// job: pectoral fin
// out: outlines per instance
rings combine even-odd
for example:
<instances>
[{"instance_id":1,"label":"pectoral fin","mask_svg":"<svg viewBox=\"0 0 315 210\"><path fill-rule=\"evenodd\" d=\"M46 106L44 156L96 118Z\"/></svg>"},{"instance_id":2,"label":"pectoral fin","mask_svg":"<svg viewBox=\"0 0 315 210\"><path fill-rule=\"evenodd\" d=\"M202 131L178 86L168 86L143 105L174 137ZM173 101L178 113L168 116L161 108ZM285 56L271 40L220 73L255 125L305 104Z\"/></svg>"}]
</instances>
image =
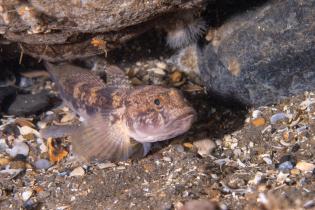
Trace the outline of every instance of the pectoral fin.
<instances>
[{"instance_id":1,"label":"pectoral fin","mask_svg":"<svg viewBox=\"0 0 315 210\"><path fill-rule=\"evenodd\" d=\"M99 114L94 116L87 119L80 127L77 132L71 135L71 139L75 154L76 153L85 159L89 161L94 159L101 160L110 160L114 161L121 160L125 160L129 158L132 153L132 146L130 142L130 139L124 127L121 122L116 122L112 123L108 116L103 116Z\"/></svg>"}]
</instances>

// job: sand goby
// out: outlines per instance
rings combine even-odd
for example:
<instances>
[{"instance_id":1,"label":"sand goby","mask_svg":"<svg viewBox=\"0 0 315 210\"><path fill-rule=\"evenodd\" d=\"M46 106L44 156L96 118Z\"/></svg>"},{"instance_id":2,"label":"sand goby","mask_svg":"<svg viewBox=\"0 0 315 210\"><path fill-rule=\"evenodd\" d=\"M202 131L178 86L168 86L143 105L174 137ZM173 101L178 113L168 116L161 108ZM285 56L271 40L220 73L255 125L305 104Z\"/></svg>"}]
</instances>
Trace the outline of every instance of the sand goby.
<instances>
[{"instance_id":1,"label":"sand goby","mask_svg":"<svg viewBox=\"0 0 315 210\"><path fill-rule=\"evenodd\" d=\"M170 139L184 133L189 130L196 116L196 112L179 91L173 88L167 88L160 86L153 85L139 86L132 86L123 71L115 66L110 66L106 67L106 77L109 79L105 82L98 76L89 70L76 66L68 64L64 64L54 65L46 62L46 68L50 73L60 92L60 95L64 102L75 112L85 120L81 124L78 128L73 127L68 130L75 153L87 160L123 160L127 159L135 153L139 147L139 142L143 146L142 151L144 156L150 151L150 143ZM49 132L44 130L42 134L47 137Z\"/></svg>"}]
</instances>

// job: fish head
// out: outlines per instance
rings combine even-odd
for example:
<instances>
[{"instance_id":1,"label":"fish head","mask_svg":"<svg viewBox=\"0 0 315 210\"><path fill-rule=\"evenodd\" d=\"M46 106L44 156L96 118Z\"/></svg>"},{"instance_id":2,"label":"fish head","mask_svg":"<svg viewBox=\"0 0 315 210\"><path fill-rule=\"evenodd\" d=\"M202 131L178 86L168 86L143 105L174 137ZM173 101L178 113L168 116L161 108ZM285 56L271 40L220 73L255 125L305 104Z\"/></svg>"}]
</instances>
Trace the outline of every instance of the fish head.
<instances>
[{"instance_id":1,"label":"fish head","mask_svg":"<svg viewBox=\"0 0 315 210\"><path fill-rule=\"evenodd\" d=\"M180 91L173 88L167 88L159 86L149 85L151 86L141 86L134 89L128 96L126 100L126 109L125 116L127 128L129 129L129 136L140 142L152 142L166 140L175 137L188 131L196 118L196 112L193 108L183 96Z\"/></svg>"}]
</instances>

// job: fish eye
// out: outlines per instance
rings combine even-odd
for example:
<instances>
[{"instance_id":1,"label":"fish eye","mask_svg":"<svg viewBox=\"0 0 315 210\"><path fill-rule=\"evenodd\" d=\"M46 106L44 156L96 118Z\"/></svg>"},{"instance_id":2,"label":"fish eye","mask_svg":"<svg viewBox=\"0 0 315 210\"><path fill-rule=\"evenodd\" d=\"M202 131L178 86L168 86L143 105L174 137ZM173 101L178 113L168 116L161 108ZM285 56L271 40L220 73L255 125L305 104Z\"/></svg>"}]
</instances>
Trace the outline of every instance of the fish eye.
<instances>
[{"instance_id":1,"label":"fish eye","mask_svg":"<svg viewBox=\"0 0 315 210\"><path fill-rule=\"evenodd\" d=\"M159 106L160 104L160 100L159 99L155 99L154 102L155 105Z\"/></svg>"}]
</instances>

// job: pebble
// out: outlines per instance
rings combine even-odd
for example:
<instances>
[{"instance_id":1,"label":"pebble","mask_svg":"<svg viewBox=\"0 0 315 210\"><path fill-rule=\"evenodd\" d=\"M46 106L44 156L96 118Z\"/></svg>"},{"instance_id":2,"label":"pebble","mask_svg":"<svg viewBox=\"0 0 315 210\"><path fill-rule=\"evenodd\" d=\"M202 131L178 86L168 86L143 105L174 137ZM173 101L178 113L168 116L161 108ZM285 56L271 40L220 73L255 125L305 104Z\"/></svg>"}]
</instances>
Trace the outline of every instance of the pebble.
<instances>
[{"instance_id":1,"label":"pebble","mask_svg":"<svg viewBox=\"0 0 315 210\"><path fill-rule=\"evenodd\" d=\"M163 160L167 162L171 162L171 158L169 157L163 157Z\"/></svg>"},{"instance_id":2,"label":"pebble","mask_svg":"<svg viewBox=\"0 0 315 210\"><path fill-rule=\"evenodd\" d=\"M85 174L85 170L81 167L78 167L76 168L72 171L71 172L69 176L71 177L74 176L83 176Z\"/></svg>"},{"instance_id":3,"label":"pebble","mask_svg":"<svg viewBox=\"0 0 315 210\"><path fill-rule=\"evenodd\" d=\"M263 160L269 165L273 164L272 163L272 160L268 157L264 157Z\"/></svg>"},{"instance_id":4,"label":"pebble","mask_svg":"<svg viewBox=\"0 0 315 210\"><path fill-rule=\"evenodd\" d=\"M72 121L75 117L75 115L74 114L69 112L70 113L68 113L62 117L63 118L59 121L62 123L64 123Z\"/></svg>"},{"instance_id":5,"label":"pebble","mask_svg":"<svg viewBox=\"0 0 315 210\"><path fill-rule=\"evenodd\" d=\"M22 193L22 197L23 201L26 201L30 199L33 194L33 191L29 190L27 191L26 191Z\"/></svg>"},{"instance_id":6,"label":"pebble","mask_svg":"<svg viewBox=\"0 0 315 210\"><path fill-rule=\"evenodd\" d=\"M23 126L19 128L20 132L20 134L24 136L26 135L33 134L37 136L38 136L40 135L38 131L28 126Z\"/></svg>"},{"instance_id":7,"label":"pebble","mask_svg":"<svg viewBox=\"0 0 315 210\"><path fill-rule=\"evenodd\" d=\"M261 117L251 120L251 124L256 127L262 126L266 124L266 120L262 117Z\"/></svg>"},{"instance_id":8,"label":"pebble","mask_svg":"<svg viewBox=\"0 0 315 210\"><path fill-rule=\"evenodd\" d=\"M172 82L175 83L180 82L182 80L183 76L183 74L182 73L178 71L174 71L170 76Z\"/></svg>"},{"instance_id":9,"label":"pebble","mask_svg":"<svg viewBox=\"0 0 315 210\"><path fill-rule=\"evenodd\" d=\"M120 170L125 170L127 168L123 166L119 166L115 169Z\"/></svg>"},{"instance_id":10,"label":"pebble","mask_svg":"<svg viewBox=\"0 0 315 210\"><path fill-rule=\"evenodd\" d=\"M289 120L289 116L288 118L287 114L280 112L282 113L277 113L271 116L270 121L271 124L276 124L281 122L285 122Z\"/></svg>"},{"instance_id":11,"label":"pebble","mask_svg":"<svg viewBox=\"0 0 315 210\"><path fill-rule=\"evenodd\" d=\"M101 163L96 166L100 169L104 169L114 167L117 165L113 163Z\"/></svg>"},{"instance_id":12,"label":"pebble","mask_svg":"<svg viewBox=\"0 0 315 210\"><path fill-rule=\"evenodd\" d=\"M296 168L302 171L303 172L311 172L315 169L315 165L313 163L309 163L304 161L301 161L296 164Z\"/></svg>"},{"instance_id":13,"label":"pebble","mask_svg":"<svg viewBox=\"0 0 315 210\"><path fill-rule=\"evenodd\" d=\"M147 70L149 71L147 72L154 72L156 74L163 76L166 74L164 70L159 68L152 68Z\"/></svg>"},{"instance_id":14,"label":"pebble","mask_svg":"<svg viewBox=\"0 0 315 210\"><path fill-rule=\"evenodd\" d=\"M14 158L15 157L18 155L28 156L29 150L29 148L27 144L23 142L19 142L15 143L12 149L9 149L8 154L12 157Z\"/></svg>"},{"instance_id":15,"label":"pebble","mask_svg":"<svg viewBox=\"0 0 315 210\"><path fill-rule=\"evenodd\" d=\"M203 157L204 157L211 154L214 149L216 148L216 145L212 140L208 139L203 139L201 140L200 140L193 142L193 144L197 149L198 154L202 156Z\"/></svg>"},{"instance_id":16,"label":"pebble","mask_svg":"<svg viewBox=\"0 0 315 210\"><path fill-rule=\"evenodd\" d=\"M41 154L42 153L46 153L48 150L47 146L45 145L47 144L42 143L42 145L41 143L39 147L40 149Z\"/></svg>"},{"instance_id":17,"label":"pebble","mask_svg":"<svg viewBox=\"0 0 315 210\"><path fill-rule=\"evenodd\" d=\"M157 62L156 65L158 68L165 70L167 67L166 63L162 62Z\"/></svg>"},{"instance_id":18,"label":"pebble","mask_svg":"<svg viewBox=\"0 0 315 210\"><path fill-rule=\"evenodd\" d=\"M258 118L262 116L262 112L259 110L254 110L252 113L252 118L254 119Z\"/></svg>"},{"instance_id":19,"label":"pebble","mask_svg":"<svg viewBox=\"0 0 315 210\"><path fill-rule=\"evenodd\" d=\"M279 163L278 170L282 171L286 171L290 170L294 168L293 164L289 161L286 161L284 162L280 164Z\"/></svg>"},{"instance_id":20,"label":"pebble","mask_svg":"<svg viewBox=\"0 0 315 210\"><path fill-rule=\"evenodd\" d=\"M51 167L51 164L48 160L44 159L40 159L36 161L35 164L36 169L40 169L39 170L43 169L47 169Z\"/></svg>"},{"instance_id":21,"label":"pebble","mask_svg":"<svg viewBox=\"0 0 315 210\"><path fill-rule=\"evenodd\" d=\"M191 149L193 146L194 145L188 142L184 142L186 143L183 143L183 146L189 149Z\"/></svg>"},{"instance_id":22,"label":"pebble","mask_svg":"<svg viewBox=\"0 0 315 210\"><path fill-rule=\"evenodd\" d=\"M9 115L21 116L25 115L29 115L38 113L49 108L50 104L50 99L47 92L43 90L43 92L36 94L29 94L17 95L15 99L11 105L9 106L8 111L7 111Z\"/></svg>"},{"instance_id":23,"label":"pebble","mask_svg":"<svg viewBox=\"0 0 315 210\"><path fill-rule=\"evenodd\" d=\"M46 122L40 121L37 123L38 128L42 129L46 128L47 124Z\"/></svg>"},{"instance_id":24,"label":"pebble","mask_svg":"<svg viewBox=\"0 0 315 210\"><path fill-rule=\"evenodd\" d=\"M298 169L295 168L293 169L289 172L293 175L298 175L302 172Z\"/></svg>"}]
</instances>

